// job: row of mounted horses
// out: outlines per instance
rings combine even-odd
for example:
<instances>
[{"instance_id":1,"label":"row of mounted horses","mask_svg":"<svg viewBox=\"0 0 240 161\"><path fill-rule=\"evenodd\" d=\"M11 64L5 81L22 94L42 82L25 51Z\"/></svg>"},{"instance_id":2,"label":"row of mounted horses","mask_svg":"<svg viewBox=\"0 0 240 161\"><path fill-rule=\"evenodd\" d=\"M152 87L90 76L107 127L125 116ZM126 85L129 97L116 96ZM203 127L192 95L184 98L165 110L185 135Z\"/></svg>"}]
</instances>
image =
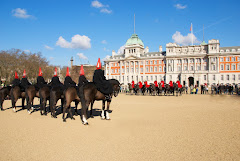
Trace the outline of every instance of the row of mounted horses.
<instances>
[{"instance_id":1,"label":"row of mounted horses","mask_svg":"<svg viewBox=\"0 0 240 161\"><path fill-rule=\"evenodd\" d=\"M56 113L56 107L58 100L61 100L61 107L63 115L62 116L64 123L66 120L65 114L68 110L69 117L74 120L71 108L71 102L75 101L75 115L78 115L77 111L77 107L80 101L82 106L81 113L81 118L84 125L88 124L87 119L87 113L89 105L91 104L90 116L93 117L93 105L96 100L102 100L102 109L101 118L109 120L110 119L109 114L109 109L111 100L107 100L107 110L105 110L105 95L98 91L94 83L93 82L89 82L80 87L69 87L63 91L60 87L51 87L51 84L46 85L38 90L35 85L31 85L27 86L23 92L19 86L12 87L10 86L5 87L0 90L0 107L3 111L3 104L4 100L8 97L11 99L13 112L16 112L16 103L19 98L22 98L22 108L25 109L24 103L26 98L27 105L26 103L26 109L30 115L35 109L33 107L34 97L40 98L40 106L39 110L41 115L47 115L47 110L46 105L48 100L52 118L57 118ZM113 88L113 93L111 94L111 98L114 94L115 98L118 94L120 89L120 83L114 79L109 80Z\"/></svg>"},{"instance_id":2,"label":"row of mounted horses","mask_svg":"<svg viewBox=\"0 0 240 161\"><path fill-rule=\"evenodd\" d=\"M128 83L128 88L130 93L134 93L136 96L139 93L143 95L149 94L150 95L160 95L164 94L165 96L172 95L174 96L176 93L176 96L181 95L186 91L186 89L185 87L179 88L177 83L173 83L173 84L172 88L169 84L165 84L163 88L160 82L158 85L158 87L155 86L155 84L151 83L147 89L146 85L143 85L141 89L138 84L135 84L133 88L131 83Z\"/></svg>"}]
</instances>

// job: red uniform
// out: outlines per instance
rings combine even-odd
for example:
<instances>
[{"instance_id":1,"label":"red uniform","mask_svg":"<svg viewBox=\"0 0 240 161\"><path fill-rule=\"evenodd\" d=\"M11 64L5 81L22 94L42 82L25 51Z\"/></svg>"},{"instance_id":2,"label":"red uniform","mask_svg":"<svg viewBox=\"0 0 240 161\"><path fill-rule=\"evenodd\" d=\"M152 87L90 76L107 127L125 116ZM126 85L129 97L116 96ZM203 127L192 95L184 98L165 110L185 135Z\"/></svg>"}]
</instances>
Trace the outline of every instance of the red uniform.
<instances>
[{"instance_id":1,"label":"red uniform","mask_svg":"<svg viewBox=\"0 0 240 161\"><path fill-rule=\"evenodd\" d=\"M144 82L144 83L147 89L148 88L151 86L147 84L147 81Z\"/></svg>"},{"instance_id":2,"label":"red uniform","mask_svg":"<svg viewBox=\"0 0 240 161\"><path fill-rule=\"evenodd\" d=\"M164 89L164 81L161 81L161 84Z\"/></svg>"},{"instance_id":3,"label":"red uniform","mask_svg":"<svg viewBox=\"0 0 240 161\"><path fill-rule=\"evenodd\" d=\"M132 88L134 88L134 84L135 85L133 80L132 83Z\"/></svg>"},{"instance_id":4,"label":"red uniform","mask_svg":"<svg viewBox=\"0 0 240 161\"><path fill-rule=\"evenodd\" d=\"M173 87L173 84L171 80L169 83L170 87Z\"/></svg>"},{"instance_id":5,"label":"red uniform","mask_svg":"<svg viewBox=\"0 0 240 161\"><path fill-rule=\"evenodd\" d=\"M141 89L143 87L142 82L139 82L139 88Z\"/></svg>"},{"instance_id":6,"label":"red uniform","mask_svg":"<svg viewBox=\"0 0 240 161\"><path fill-rule=\"evenodd\" d=\"M154 81L155 87L158 87L157 81Z\"/></svg>"},{"instance_id":7,"label":"red uniform","mask_svg":"<svg viewBox=\"0 0 240 161\"><path fill-rule=\"evenodd\" d=\"M178 84L178 88L182 88L181 87L180 81L175 82Z\"/></svg>"}]
</instances>

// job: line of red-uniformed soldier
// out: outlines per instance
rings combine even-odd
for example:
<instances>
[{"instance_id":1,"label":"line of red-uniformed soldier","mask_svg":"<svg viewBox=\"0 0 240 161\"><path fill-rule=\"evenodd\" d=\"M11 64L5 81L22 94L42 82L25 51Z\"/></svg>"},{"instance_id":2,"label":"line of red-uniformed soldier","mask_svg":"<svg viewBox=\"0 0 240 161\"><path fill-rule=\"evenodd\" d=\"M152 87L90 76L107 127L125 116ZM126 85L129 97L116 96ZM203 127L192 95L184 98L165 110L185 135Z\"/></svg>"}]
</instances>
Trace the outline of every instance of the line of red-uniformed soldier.
<instances>
[{"instance_id":1,"label":"line of red-uniformed soldier","mask_svg":"<svg viewBox=\"0 0 240 161\"><path fill-rule=\"evenodd\" d=\"M160 85L163 87L161 88L165 88L165 82L162 80L160 83ZM144 84L146 88L149 88L150 86L146 80L144 83ZM178 84L178 88L182 88L182 86L179 80L176 82ZM143 86L143 85L141 81L138 83L140 90ZM174 87L173 86L173 82L171 80L169 83L170 88ZM158 87L159 86L157 81L154 81L155 88L156 87ZM135 83L133 80L131 84L132 86L133 89L135 85Z\"/></svg>"}]
</instances>

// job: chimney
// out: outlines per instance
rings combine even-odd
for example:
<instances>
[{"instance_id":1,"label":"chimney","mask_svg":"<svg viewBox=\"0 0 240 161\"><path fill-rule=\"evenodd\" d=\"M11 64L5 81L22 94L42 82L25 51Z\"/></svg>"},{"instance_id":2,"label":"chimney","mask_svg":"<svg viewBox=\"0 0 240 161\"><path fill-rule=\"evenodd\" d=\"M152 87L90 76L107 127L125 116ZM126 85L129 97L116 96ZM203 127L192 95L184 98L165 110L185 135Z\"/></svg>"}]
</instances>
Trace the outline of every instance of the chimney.
<instances>
[{"instance_id":1,"label":"chimney","mask_svg":"<svg viewBox=\"0 0 240 161\"><path fill-rule=\"evenodd\" d=\"M162 52L162 46L160 44L159 48L159 52Z\"/></svg>"}]
</instances>

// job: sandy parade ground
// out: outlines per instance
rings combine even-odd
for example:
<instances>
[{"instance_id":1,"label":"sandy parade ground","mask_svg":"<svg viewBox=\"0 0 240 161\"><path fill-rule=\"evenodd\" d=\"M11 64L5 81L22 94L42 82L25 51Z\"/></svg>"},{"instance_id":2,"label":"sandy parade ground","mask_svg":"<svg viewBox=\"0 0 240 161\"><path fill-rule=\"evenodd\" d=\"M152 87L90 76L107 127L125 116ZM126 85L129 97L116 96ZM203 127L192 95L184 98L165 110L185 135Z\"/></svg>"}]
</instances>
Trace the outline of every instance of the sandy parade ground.
<instances>
[{"instance_id":1,"label":"sandy parade ground","mask_svg":"<svg viewBox=\"0 0 240 161\"><path fill-rule=\"evenodd\" d=\"M26 110L20 110L21 99L17 103L19 112L13 113L10 100L4 101L4 107L5 111L0 111L0 160L22 160L64 160L104 161L121 160L125 161L132 160L147 160L151 161L162 160L190 160L188 161L201 160L240 160L240 97L225 95L220 96L204 95L184 95L180 97L166 96L137 96L122 94L113 99L110 109L112 110L110 121L100 119L101 101L94 104L94 112L95 118L88 118L89 126L84 126L80 120L80 116L75 116L76 120L72 120L68 118L66 124L62 120L62 114L58 115L57 119L51 118L49 113L47 116L41 116L39 111L33 112L30 116ZM38 105L38 99L35 99L34 104Z\"/></svg>"}]
</instances>

